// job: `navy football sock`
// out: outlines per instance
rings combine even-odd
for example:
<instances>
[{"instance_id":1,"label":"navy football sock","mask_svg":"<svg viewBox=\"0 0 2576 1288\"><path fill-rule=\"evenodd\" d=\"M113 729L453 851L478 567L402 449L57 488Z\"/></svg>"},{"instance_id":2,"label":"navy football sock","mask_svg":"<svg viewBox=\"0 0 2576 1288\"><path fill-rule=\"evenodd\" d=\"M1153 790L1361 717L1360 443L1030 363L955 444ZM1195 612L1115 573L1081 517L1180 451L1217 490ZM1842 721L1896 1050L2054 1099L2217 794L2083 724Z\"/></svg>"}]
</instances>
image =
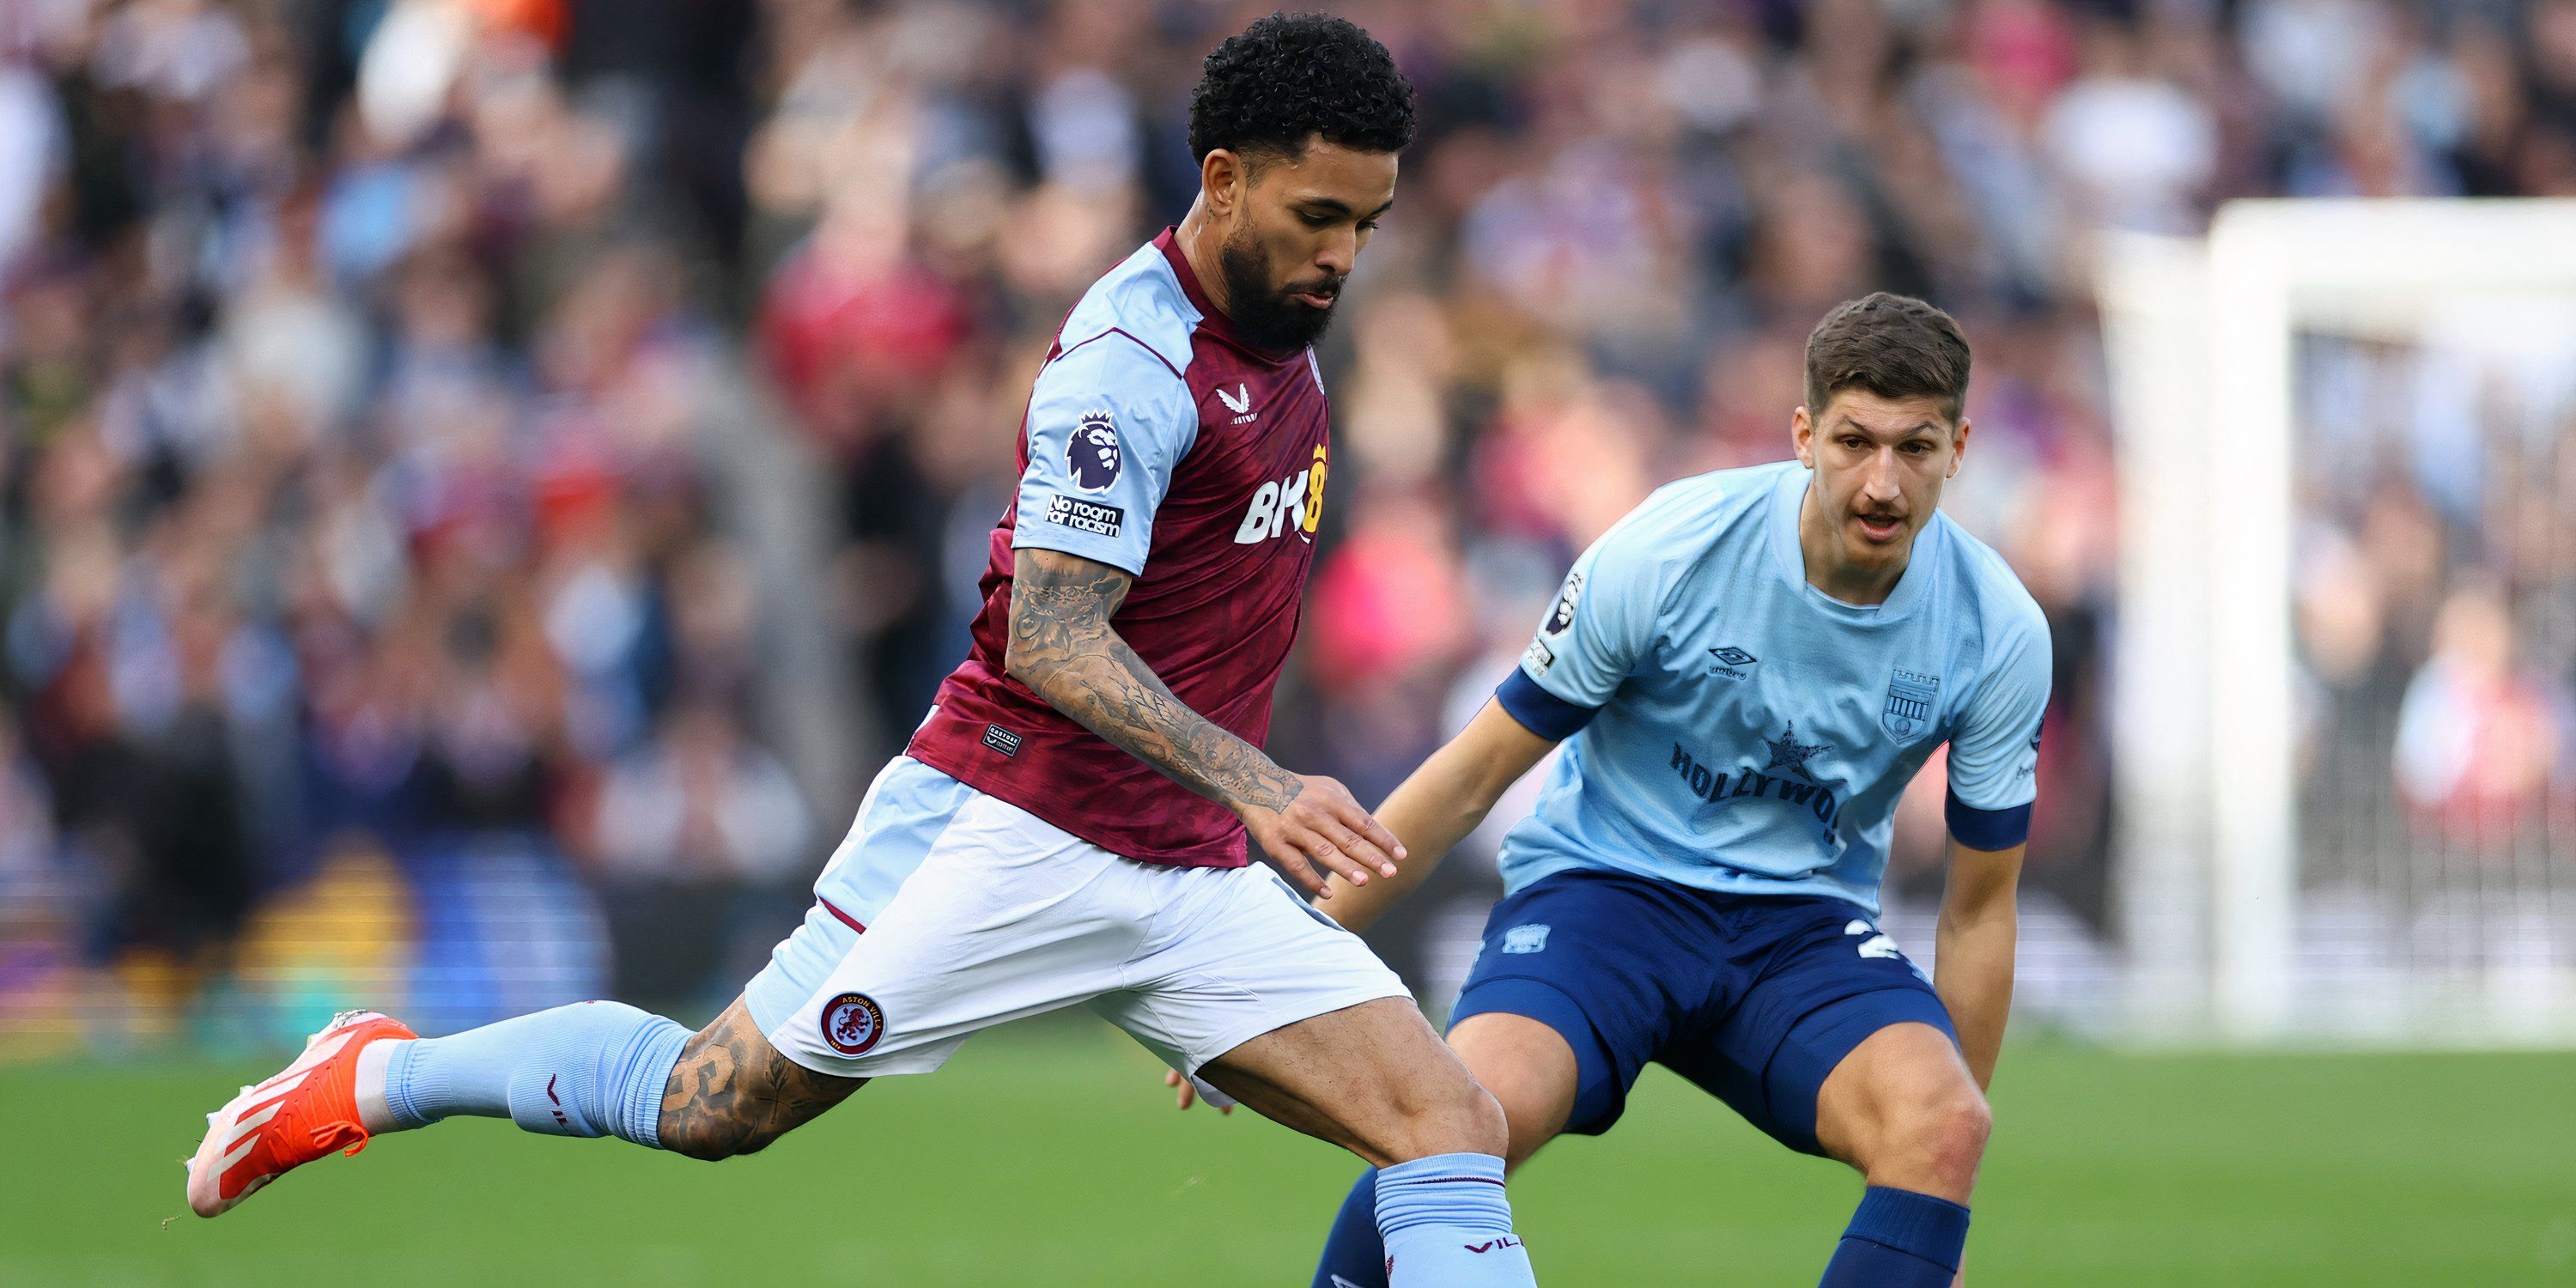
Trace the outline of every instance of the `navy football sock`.
<instances>
[{"instance_id":1,"label":"navy football sock","mask_svg":"<svg viewBox=\"0 0 2576 1288\"><path fill-rule=\"evenodd\" d=\"M1930 1195L1888 1187L1871 1186L1866 1192L1821 1280L1818 1288L1949 1288L1962 1259L1970 1215L1968 1207Z\"/></svg>"},{"instance_id":2,"label":"navy football sock","mask_svg":"<svg viewBox=\"0 0 2576 1288\"><path fill-rule=\"evenodd\" d=\"M1377 1169L1364 1171L1337 1213L1313 1280L1312 1288L1386 1288L1385 1246L1377 1225Z\"/></svg>"}]
</instances>

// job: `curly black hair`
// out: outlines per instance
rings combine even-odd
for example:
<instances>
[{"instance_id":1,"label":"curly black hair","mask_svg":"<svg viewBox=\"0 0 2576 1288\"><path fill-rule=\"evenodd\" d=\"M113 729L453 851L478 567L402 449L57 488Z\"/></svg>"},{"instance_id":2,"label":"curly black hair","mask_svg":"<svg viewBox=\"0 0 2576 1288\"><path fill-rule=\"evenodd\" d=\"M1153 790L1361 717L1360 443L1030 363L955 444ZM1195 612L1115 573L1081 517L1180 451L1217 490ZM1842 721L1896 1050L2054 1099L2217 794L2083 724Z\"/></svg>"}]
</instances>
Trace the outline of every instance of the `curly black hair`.
<instances>
[{"instance_id":1,"label":"curly black hair","mask_svg":"<svg viewBox=\"0 0 2576 1288\"><path fill-rule=\"evenodd\" d=\"M1331 15L1274 13L1220 44L1206 59L1192 98L1189 141L1193 156L1203 161L1212 150L1264 150L1297 158L1315 135L1335 145L1373 152L1398 152L1410 144L1415 130L1414 92L1383 45L1353 23Z\"/></svg>"}]
</instances>

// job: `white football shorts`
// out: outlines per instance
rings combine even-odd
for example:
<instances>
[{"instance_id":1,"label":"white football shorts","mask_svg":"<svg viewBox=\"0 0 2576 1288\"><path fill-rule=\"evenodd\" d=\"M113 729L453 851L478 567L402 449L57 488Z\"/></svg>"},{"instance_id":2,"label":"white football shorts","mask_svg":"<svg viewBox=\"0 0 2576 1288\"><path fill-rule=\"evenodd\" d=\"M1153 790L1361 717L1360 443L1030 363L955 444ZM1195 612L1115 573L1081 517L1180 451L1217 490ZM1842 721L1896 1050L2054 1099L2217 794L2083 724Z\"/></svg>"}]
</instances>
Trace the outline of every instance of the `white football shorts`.
<instances>
[{"instance_id":1,"label":"white football shorts","mask_svg":"<svg viewBox=\"0 0 2576 1288\"><path fill-rule=\"evenodd\" d=\"M898 757L874 781L848 834L815 884L817 903L745 991L750 1014L776 1049L806 1068L835 1076L868 1077L935 1071L975 1031L1082 1002L1186 1074L1253 1037L1317 1015L1409 991L1360 940L1311 908L1262 865L1228 869L1152 865L1125 859L907 757Z\"/></svg>"}]
</instances>

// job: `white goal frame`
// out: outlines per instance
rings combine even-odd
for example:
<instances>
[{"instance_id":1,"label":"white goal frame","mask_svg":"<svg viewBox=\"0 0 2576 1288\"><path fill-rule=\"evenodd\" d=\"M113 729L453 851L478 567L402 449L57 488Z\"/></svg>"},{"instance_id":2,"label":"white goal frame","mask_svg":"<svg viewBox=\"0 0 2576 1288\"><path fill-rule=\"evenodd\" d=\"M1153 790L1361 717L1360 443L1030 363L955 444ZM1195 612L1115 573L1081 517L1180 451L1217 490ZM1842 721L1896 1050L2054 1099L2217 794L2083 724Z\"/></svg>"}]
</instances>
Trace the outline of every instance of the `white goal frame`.
<instances>
[{"instance_id":1,"label":"white goal frame","mask_svg":"<svg viewBox=\"0 0 2576 1288\"><path fill-rule=\"evenodd\" d=\"M2154 1040L2378 1040L2487 1043L2576 1040L2576 1027L2452 1014L2374 1033L2336 1032L2297 1011L2291 959L2298 880L2292 493L2294 336L2305 330L2408 336L2427 308L2443 298L2576 300L2576 200L2249 201L2222 207L2205 241L2112 234L2095 259L2118 445L2121 561L2112 712L2122 821L2115 852L2118 922L2130 962L2129 1030Z\"/></svg>"}]
</instances>

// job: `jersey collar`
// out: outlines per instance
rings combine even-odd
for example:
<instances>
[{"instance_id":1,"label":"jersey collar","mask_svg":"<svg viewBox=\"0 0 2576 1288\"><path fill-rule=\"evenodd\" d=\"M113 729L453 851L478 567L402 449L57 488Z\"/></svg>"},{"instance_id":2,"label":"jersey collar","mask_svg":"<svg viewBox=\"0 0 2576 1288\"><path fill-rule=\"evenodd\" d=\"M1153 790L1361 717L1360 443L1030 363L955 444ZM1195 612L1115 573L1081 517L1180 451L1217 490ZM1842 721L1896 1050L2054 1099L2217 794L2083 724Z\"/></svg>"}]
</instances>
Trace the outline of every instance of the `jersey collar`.
<instances>
[{"instance_id":1,"label":"jersey collar","mask_svg":"<svg viewBox=\"0 0 2576 1288\"><path fill-rule=\"evenodd\" d=\"M1937 513L1917 536L1905 571L1882 605L1868 606L1848 604L1819 590L1806 580L1798 530L1799 514L1812 480L1812 472L1792 462L1785 463L1768 499L1767 527L1775 570L1790 583L1799 600L1833 619L1859 624L1899 621L1911 613L1935 575L1935 559L1943 526Z\"/></svg>"},{"instance_id":2,"label":"jersey collar","mask_svg":"<svg viewBox=\"0 0 2576 1288\"><path fill-rule=\"evenodd\" d=\"M1284 353L1252 345L1238 333L1227 316L1207 296L1186 255L1177 244L1178 226L1167 226L1152 242L1168 262L1189 302L1201 316L1198 329L1258 360L1271 365L1279 365L1295 360L1303 350Z\"/></svg>"}]
</instances>

